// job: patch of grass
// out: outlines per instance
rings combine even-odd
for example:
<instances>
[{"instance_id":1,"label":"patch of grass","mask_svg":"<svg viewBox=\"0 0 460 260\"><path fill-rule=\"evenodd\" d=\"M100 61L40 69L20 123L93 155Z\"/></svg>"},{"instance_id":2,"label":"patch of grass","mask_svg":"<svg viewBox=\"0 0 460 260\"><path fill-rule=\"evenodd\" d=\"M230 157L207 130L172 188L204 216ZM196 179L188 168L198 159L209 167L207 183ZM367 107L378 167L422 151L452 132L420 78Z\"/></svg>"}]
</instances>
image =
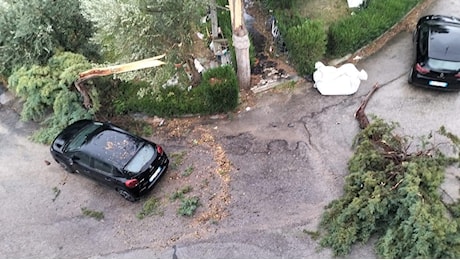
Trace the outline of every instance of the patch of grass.
<instances>
[{"instance_id":1,"label":"patch of grass","mask_svg":"<svg viewBox=\"0 0 460 260\"><path fill-rule=\"evenodd\" d=\"M191 186L187 186L173 193L170 198L171 201L176 201L174 200L181 199L181 201L184 197L184 194L188 193L193 190Z\"/></svg>"},{"instance_id":2,"label":"patch of grass","mask_svg":"<svg viewBox=\"0 0 460 260\"><path fill-rule=\"evenodd\" d=\"M326 28L331 24L340 19L344 17L349 16L351 12L348 7L347 2L343 0L330 0L326 1L322 0L311 0L307 1L296 1L297 9L293 8L292 10L298 10L303 17L307 17L311 19L319 19L323 21Z\"/></svg>"},{"instance_id":3,"label":"patch of grass","mask_svg":"<svg viewBox=\"0 0 460 260\"><path fill-rule=\"evenodd\" d=\"M61 190L59 188L55 187L53 187L53 190L52 188L54 194L54 198L51 200L54 202L60 194Z\"/></svg>"},{"instance_id":4,"label":"patch of grass","mask_svg":"<svg viewBox=\"0 0 460 260\"><path fill-rule=\"evenodd\" d=\"M151 125L147 124L145 124L142 129L142 132L143 136L151 136L153 134L153 130Z\"/></svg>"},{"instance_id":5,"label":"patch of grass","mask_svg":"<svg viewBox=\"0 0 460 260\"><path fill-rule=\"evenodd\" d=\"M160 204L160 200L154 197L153 197L149 199L143 204L143 207L141 211L137 214L137 217L138 219L142 219L148 216L153 215L161 215L164 213L163 212L160 208L161 202Z\"/></svg>"},{"instance_id":6,"label":"patch of grass","mask_svg":"<svg viewBox=\"0 0 460 260\"><path fill-rule=\"evenodd\" d=\"M83 215L86 216L93 218L94 218L99 221L103 219L104 219L104 213L99 211L91 210L85 207L84 207L82 208L81 208Z\"/></svg>"},{"instance_id":7,"label":"patch of grass","mask_svg":"<svg viewBox=\"0 0 460 260\"><path fill-rule=\"evenodd\" d=\"M293 80L289 80L291 81L287 81L283 83L276 87L279 89L293 90L295 88L296 84L297 83Z\"/></svg>"},{"instance_id":8,"label":"patch of grass","mask_svg":"<svg viewBox=\"0 0 460 260\"><path fill-rule=\"evenodd\" d=\"M171 158L170 167L173 170L177 169L183 162L187 153L186 151L180 151L182 152L177 152L170 154L170 160Z\"/></svg>"},{"instance_id":9,"label":"patch of grass","mask_svg":"<svg viewBox=\"0 0 460 260\"><path fill-rule=\"evenodd\" d=\"M199 198L195 196L194 197L184 198L181 200L181 204L178 210L178 214L182 216L192 216L195 212L197 208L199 205Z\"/></svg>"},{"instance_id":10,"label":"patch of grass","mask_svg":"<svg viewBox=\"0 0 460 260\"><path fill-rule=\"evenodd\" d=\"M194 169L194 168L193 166L189 166L189 168L188 166L182 174L182 176L187 177L191 175Z\"/></svg>"},{"instance_id":11,"label":"patch of grass","mask_svg":"<svg viewBox=\"0 0 460 260\"><path fill-rule=\"evenodd\" d=\"M320 233L317 231L311 231L304 229L303 232L304 233L308 234L312 239L316 241L317 240L320 238Z\"/></svg>"},{"instance_id":12,"label":"patch of grass","mask_svg":"<svg viewBox=\"0 0 460 260\"><path fill-rule=\"evenodd\" d=\"M209 186L209 180L206 178L202 181L201 188L205 188L205 187Z\"/></svg>"}]
</instances>

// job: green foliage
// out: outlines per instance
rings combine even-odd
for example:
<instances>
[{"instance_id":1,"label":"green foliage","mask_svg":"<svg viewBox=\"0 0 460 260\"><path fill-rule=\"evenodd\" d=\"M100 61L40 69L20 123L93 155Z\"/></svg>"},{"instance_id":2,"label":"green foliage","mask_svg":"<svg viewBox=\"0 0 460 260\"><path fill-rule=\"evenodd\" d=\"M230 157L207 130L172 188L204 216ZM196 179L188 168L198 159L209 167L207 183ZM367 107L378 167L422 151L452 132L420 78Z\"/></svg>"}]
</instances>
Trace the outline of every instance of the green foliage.
<instances>
[{"instance_id":1,"label":"green foliage","mask_svg":"<svg viewBox=\"0 0 460 260\"><path fill-rule=\"evenodd\" d=\"M54 202L60 194L61 192L61 190L59 188L55 187L54 186L52 190L54 195L54 196L52 200Z\"/></svg>"},{"instance_id":2,"label":"green foliage","mask_svg":"<svg viewBox=\"0 0 460 260\"><path fill-rule=\"evenodd\" d=\"M104 219L104 213L99 211L91 210L85 207L82 207L81 210L84 216L88 216L89 217L97 219L95 220L100 220Z\"/></svg>"},{"instance_id":3,"label":"green foliage","mask_svg":"<svg viewBox=\"0 0 460 260\"><path fill-rule=\"evenodd\" d=\"M182 176L187 177L191 175L194 170L194 167L192 166L188 166L182 174Z\"/></svg>"},{"instance_id":4,"label":"green foliage","mask_svg":"<svg viewBox=\"0 0 460 260\"><path fill-rule=\"evenodd\" d=\"M190 192L192 191L192 187L191 186L187 186L173 193L170 198L171 201L174 201L178 199L183 200L185 194Z\"/></svg>"},{"instance_id":5,"label":"green foliage","mask_svg":"<svg viewBox=\"0 0 460 260\"><path fill-rule=\"evenodd\" d=\"M231 111L237 107L239 95L239 89L236 75L231 66L224 66L208 70L203 73L202 80L200 85L189 90L184 86L178 85L161 87L157 88L136 82L125 83L126 88L120 95L118 99L123 105L124 111L137 112L142 112L149 115L166 116L166 117L193 114L211 114ZM137 95L132 94L137 92Z\"/></svg>"},{"instance_id":6,"label":"green foliage","mask_svg":"<svg viewBox=\"0 0 460 260\"><path fill-rule=\"evenodd\" d=\"M289 28L285 36L286 46L289 51L289 59L294 65L297 71L301 75L312 74L314 70L314 64L323 57L326 51L327 36L321 22L312 20L305 20L302 24L295 26Z\"/></svg>"},{"instance_id":7,"label":"green foliage","mask_svg":"<svg viewBox=\"0 0 460 260\"><path fill-rule=\"evenodd\" d=\"M181 204L178 210L178 214L184 216L192 216L195 212L197 208L199 205L199 198L195 196L196 197L184 198L181 200Z\"/></svg>"},{"instance_id":8,"label":"green foliage","mask_svg":"<svg viewBox=\"0 0 460 260\"><path fill-rule=\"evenodd\" d=\"M80 11L80 0L59 1L49 0L20 0L18 1L10 1L0 9L0 47L2 51L0 53L0 75L8 77L13 71L13 69L32 65L43 65L58 51L67 51L84 54L88 57L95 57L97 49L88 43L88 39L92 36L93 30L91 23L84 18Z\"/></svg>"},{"instance_id":9,"label":"green foliage","mask_svg":"<svg viewBox=\"0 0 460 260\"><path fill-rule=\"evenodd\" d=\"M371 236L377 235L376 251L379 257L388 258L458 258L460 254L460 235L457 223L459 219L453 219L454 215L449 216L449 212L455 212L455 207L447 208L442 201L439 190L444 178L444 172L447 166L460 160L455 157L448 157L441 152L439 145L435 144L431 134L424 148L409 153L409 138L403 138L393 133L397 124L389 124L375 117L373 122L356 137L356 150L349 162L349 174L345 179L345 194L340 198L330 203L322 217L321 226L326 232L321 241L322 246L331 247L336 255L342 256L349 253L353 244L360 242L367 242ZM459 145L451 142L452 147Z\"/></svg>"},{"instance_id":10,"label":"green foliage","mask_svg":"<svg viewBox=\"0 0 460 260\"><path fill-rule=\"evenodd\" d=\"M396 0L380 0L378 1L370 1L367 8L355 11L355 14L332 24L329 28L328 37L328 53L332 56L341 56L357 50L374 40L396 23L412 8L422 0L408 0L404 1Z\"/></svg>"},{"instance_id":11,"label":"green foliage","mask_svg":"<svg viewBox=\"0 0 460 260\"><path fill-rule=\"evenodd\" d=\"M202 95L203 101L206 105L205 105L207 113L218 113L230 111L236 108L238 104L239 90L238 81L234 70L229 66L222 66L204 72L201 84L200 85Z\"/></svg>"},{"instance_id":12,"label":"green foliage","mask_svg":"<svg viewBox=\"0 0 460 260\"><path fill-rule=\"evenodd\" d=\"M79 73L90 68L90 63L82 55L67 52L63 52L56 55L49 59L48 64L44 66L33 65L29 69L22 67L14 72L8 79L9 87L17 96L21 97L24 101L23 107L21 113L21 119L25 121L30 120L41 122L44 127L32 136L34 140L41 143L50 143L61 130L68 125L80 119L87 118L91 118L99 108L98 94L95 88L90 88L90 95L93 101L93 108L89 110L83 109L81 99L78 93L74 90L73 83L77 78ZM52 111L54 113L50 116L47 115Z\"/></svg>"},{"instance_id":13,"label":"green foliage","mask_svg":"<svg viewBox=\"0 0 460 260\"><path fill-rule=\"evenodd\" d=\"M261 2L269 9L289 9L294 6L294 4L298 1L296 0L285 0L281 1L277 0L262 0Z\"/></svg>"},{"instance_id":14,"label":"green foliage","mask_svg":"<svg viewBox=\"0 0 460 260\"><path fill-rule=\"evenodd\" d=\"M143 219L148 216L153 215L159 215L163 214L163 211L160 210L160 204L161 206L160 200L154 197L150 198L144 203L141 211L137 214L137 218L139 219Z\"/></svg>"},{"instance_id":15,"label":"green foliage","mask_svg":"<svg viewBox=\"0 0 460 260\"><path fill-rule=\"evenodd\" d=\"M187 153L186 151L183 151L179 152L175 152L171 154L170 155L170 168L173 170L177 169L183 162Z\"/></svg>"},{"instance_id":16,"label":"green foliage","mask_svg":"<svg viewBox=\"0 0 460 260\"><path fill-rule=\"evenodd\" d=\"M201 18L206 12L206 1L185 0L181 1L171 0L150 0L140 1L118 0L103 0L99 1L87 0L81 0L84 16L93 22L97 30L93 38L94 42L102 46L102 52L104 57L108 62L125 63L156 56L164 53L168 54L166 58L168 63L174 64L175 56L184 57L190 53L193 42L192 37ZM118 75L125 80L132 79L139 79L150 82L155 82L152 78L156 71L164 69L159 67L154 69L147 69Z\"/></svg>"}]
</instances>

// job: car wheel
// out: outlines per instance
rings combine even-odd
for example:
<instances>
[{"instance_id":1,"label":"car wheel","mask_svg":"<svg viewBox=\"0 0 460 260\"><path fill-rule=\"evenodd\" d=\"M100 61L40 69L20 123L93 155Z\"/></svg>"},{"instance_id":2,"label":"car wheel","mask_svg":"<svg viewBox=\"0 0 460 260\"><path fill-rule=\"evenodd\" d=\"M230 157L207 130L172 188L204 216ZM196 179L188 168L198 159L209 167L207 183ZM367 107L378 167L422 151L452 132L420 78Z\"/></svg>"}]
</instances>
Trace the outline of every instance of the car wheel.
<instances>
[{"instance_id":1,"label":"car wheel","mask_svg":"<svg viewBox=\"0 0 460 260\"><path fill-rule=\"evenodd\" d=\"M58 164L66 171L70 173L74 173L74 170L65 163L59 160L57 160Z\"/></svg>"},{"instance_id":2,"label":"car wheel","mask_svg":"<svg viewBox=\"0 0 460 260\"><path fill-rule=\"evenodd\" d=\"M122 197L131 202L133 202L137 201L137 198L134 196L129 192L123 189L117 189L118 192Z\"/></svg>"}]
</instances>

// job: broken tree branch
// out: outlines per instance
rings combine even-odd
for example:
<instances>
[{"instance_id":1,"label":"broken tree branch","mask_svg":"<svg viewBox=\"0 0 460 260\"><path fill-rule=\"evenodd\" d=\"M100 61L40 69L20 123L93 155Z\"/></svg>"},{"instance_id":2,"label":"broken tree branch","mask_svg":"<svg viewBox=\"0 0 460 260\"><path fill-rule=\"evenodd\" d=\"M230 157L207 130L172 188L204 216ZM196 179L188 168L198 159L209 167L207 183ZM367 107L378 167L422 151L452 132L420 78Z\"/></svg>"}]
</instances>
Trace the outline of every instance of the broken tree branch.
<instances>
[{"instance_id":1,"label":"broken tree branch","mask_svg":"<svg viewBox=\"0 0 460 260\"><path fill-rule=\"evenodd\" d=\"M94 68L83 72L79 74L79 78L75 82L74 84L76 88L81 94L83 96L84 102L83 100L84 107L88 109L92 107L92 103L87 89L83 82L87 80L92 78L111 75L126 72L148 68L155 67L165 64L164 62L159 59L164 58L165 54L162 55L142 60L124 64L111 66L103 68Z\"/></svg>"},{"instance_id":2,"label":"broken tree branch","mask_svg":"<svg viewBox=\"0 0 460 260\"><path fill-rule=\"evenodd\" d=\"M357 120L361 129L362 129L366 128L369 124L369 120L367 116L364 111L366 107L369 100L373 94L377 91L380 86L378 83L376 83L371 90L367 95L356 112L355 112L354 116Z\"/></svg>"}]
</instances>

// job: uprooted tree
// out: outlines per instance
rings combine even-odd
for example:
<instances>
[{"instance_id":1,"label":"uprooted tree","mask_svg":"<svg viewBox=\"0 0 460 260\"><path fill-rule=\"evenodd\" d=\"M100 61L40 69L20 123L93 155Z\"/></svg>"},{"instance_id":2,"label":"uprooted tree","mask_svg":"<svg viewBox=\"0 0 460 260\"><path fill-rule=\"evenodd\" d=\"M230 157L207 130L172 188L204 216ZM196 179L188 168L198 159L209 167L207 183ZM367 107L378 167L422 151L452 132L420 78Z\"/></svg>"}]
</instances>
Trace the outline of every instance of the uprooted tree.
<instances>
[{"instance_id":1,"label":"uprooted tree","mask_svg":"<svg viewBox=\"0 0 460 260\"><path fill-rule=\"evenodd\" d=\"M459 163L460 139L442 127L437 131L417 139L396 134L398 123L388 123L374 116L370 122L363 110L370 97L379 88L377 84L366 98L356 113L355 116L363 130L355 137L355 152L348 164L349 175L345 179L344 195L327 206L320 225L324 233L320 242L322 246L331 248L336 256L343 256L349 253L353 244L368 242L371 237L378 238L375 246L378 257L387 258L460 258L460 234L459 230L460 212L459 202L449 203L443 201L441 187L447 167Z\"/></svg>"},{"instance_id":2,"label":"uprooted tree","mask_svg":"<svg viewBox=\"0 0 460 260\"><path fill-rule=\"evenodd\" d=\"M32 139L41 143L50 143L59 132L68 125L80 119L88 118L93 118L100 107L98 84L95 80L89 81L89 79L93 79L104 76L152 67L156 67L165 64L160 60L164 55L125 64L99 68L92 68L93 66L83 55L67 52L63 52L53 56L49 59L47 64L42 66L34 65L29 68L23 67L17 70L8 78L9 88L19 97L24 101L21 113L21 119L25 121L30 120L41 122L43 127L33 135ZM105 81L101 84L105 85Z\"/></svg>"}]
</instances>

